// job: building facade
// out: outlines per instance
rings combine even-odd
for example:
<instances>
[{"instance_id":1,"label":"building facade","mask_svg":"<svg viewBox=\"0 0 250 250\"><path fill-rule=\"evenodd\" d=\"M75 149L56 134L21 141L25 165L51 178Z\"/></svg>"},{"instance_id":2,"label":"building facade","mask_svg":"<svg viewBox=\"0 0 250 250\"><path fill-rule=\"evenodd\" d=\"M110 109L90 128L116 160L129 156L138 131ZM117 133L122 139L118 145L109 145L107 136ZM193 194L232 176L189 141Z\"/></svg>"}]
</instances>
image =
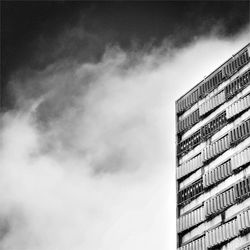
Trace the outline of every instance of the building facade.
<instances>
[{"instance_id":1,"label":"building facade","mask_svg":"<svg viewBox=\"0 0 250 250\"><path fill-rule=\"evenodd\" d=\"M248 44L183 96L176 101L176 159L177 217L177 250L205 250L209 249L224 250L250 250L250 244L250 44Z\"/></svg>"}]
</instances>

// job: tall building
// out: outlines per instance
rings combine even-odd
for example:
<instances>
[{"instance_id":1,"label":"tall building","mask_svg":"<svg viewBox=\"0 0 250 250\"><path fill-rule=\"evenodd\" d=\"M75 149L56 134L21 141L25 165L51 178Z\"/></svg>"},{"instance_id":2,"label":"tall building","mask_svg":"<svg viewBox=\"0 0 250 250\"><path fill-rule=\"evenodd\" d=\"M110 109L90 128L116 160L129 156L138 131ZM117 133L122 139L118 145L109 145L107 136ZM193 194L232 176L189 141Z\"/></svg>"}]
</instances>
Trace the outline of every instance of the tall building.
<instances>
[{"instance_id":1,"label":"tall building","mask_svg":"<svg viewBox=\"0 0 250 250\"><path fill-rule=\"evenodd\" d=\"M177 249L182 250L204 250L208 249L237 250L250 250L250 244L250 56L250 44L248 44L184 95L176 101L176 140L177 154L176 158L177 218Z\"/></svg>"}]
</instances>

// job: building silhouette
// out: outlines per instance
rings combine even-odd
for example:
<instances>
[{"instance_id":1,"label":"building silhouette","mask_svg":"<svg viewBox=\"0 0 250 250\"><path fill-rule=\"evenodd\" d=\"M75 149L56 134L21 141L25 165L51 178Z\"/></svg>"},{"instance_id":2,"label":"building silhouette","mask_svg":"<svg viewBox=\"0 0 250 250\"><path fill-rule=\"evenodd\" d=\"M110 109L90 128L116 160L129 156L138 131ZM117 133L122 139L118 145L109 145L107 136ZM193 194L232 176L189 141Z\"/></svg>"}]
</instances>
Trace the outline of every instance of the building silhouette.
<instances>
[{"instance_id":1,"label":"building silhouette","mask_svg":"<svg viewBox=\"0 0 250 250\"><path fill-rule=\"evenodd\" d=\"M237 250L250 250L250 244L250 44L248 44L184 95L176 101L176 140L177 154L176 165L177 211L177 249L182 250L204 250L208 249Z\"/></svg>"}]
</instances>

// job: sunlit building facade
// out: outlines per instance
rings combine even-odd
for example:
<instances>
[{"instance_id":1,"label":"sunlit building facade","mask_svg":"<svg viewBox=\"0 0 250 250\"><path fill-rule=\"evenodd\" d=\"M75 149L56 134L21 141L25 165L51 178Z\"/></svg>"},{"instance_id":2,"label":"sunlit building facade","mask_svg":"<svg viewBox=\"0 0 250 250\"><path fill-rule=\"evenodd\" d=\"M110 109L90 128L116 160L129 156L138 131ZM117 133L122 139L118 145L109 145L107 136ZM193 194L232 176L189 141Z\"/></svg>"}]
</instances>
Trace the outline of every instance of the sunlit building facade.
<instances>
[{"instance_id":1,"label":"sunlit building facade","mask_svg":"<svg viewBox=\"0 0 250 250\"><path fill-rule=\"evenodd\" d=\"M250 250L250 244L250 44L248 44L189 91L176 102L176 163L177 215L177 249L182 250L204 250L208 249L235 250Z\"/></svg>"}]
</instances>

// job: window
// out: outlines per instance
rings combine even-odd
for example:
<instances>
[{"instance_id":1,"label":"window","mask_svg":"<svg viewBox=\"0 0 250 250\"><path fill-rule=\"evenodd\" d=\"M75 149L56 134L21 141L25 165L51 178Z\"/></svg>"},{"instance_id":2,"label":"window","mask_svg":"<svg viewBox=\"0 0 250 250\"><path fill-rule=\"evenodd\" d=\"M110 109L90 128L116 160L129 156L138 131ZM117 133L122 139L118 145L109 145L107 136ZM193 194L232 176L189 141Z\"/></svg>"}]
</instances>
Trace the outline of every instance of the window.
<instances>
[{"instance_id":1,"label":"window","mask_svg":"<svg viewBox=\"0 0 250 250\"><path fill-rule=\"evenodd\" d=\"M234 189L236 200L238 202L240 202L248 197L249 197L250 193L250 176L246 177L248 178L242 180L239 182L235 184Z\"/></svg>"},{"instance_id":2,"label":"window","mask_svg":"<svg viewBox=\"0 0 250 250\"><path fill-rule=\"evenodd\" d=\"M198 101L199 97L199 92L198 94L199 89L197 87L194 91L185 96L180 100L177 103L177 114L182 113L192 106Z\"/></svg>"},{"instance_id":3,"label":"window","mask_svg":"<svg viewBox=\"0 0 250 250\"><path fill-rule=\"evenodd\" d=\"M200 120L199 115L199 109L196 110L184 118L179 120L178 125L178 133L184 132L185 131L189 128L194 125Z\"/></svg>"},{"instance_id":4,"label":"window","mask_svg":"<svg viewBox=\"0 0 250 250\"><path fill-rule=\"evenodd\" d=\"M233 81L228 84L225 88L225 92L226 98L227 100L231 98L244 89L249 83L250 74L250 70L248 70L248 71L244 73L240 76L238 77Z\"/></svg>"},{"instance_id":5,"label":"window","mask_svg":"<svg viewBox=\"0 0 250 250\"><path fill-rule=\"evenodd\" d=\"M223 75L225 78L229 78L230 77L242 67L246 64L248 63L249 59L248 51L246 50L240 54L231 59L223 68Z\"/></svg>"},{"instance_id":6,"label":"window","mask_svg":"<svg viewBox=\"0 0 250 250\"><path fill-rule=\"evenodd\" d=\"M183 189L178 192L178 205L183 206L181 205L185 205L198 196L203 192L203 188L202 179L201 177L200 179L193 183L187 187Z\"/></svg>"},{"instance_id":7,"label":"window","mask_svg":"<svg viewBox=\"0 0 250 250\"><path fill-rule=\"evenodd\" d=\"M222 70L220 70L212 76L207 80L205 80L199 87L200 95L203 99L206 96L216 88L218 87L222 80Z\"/></svg>"},{"instance_id":8,"label":"window","mask_svg":"<svg viewBox=\"0 0 250 250\"><path fill-rule=\"evenodd\" d=\"M239 125L235 128L230 131L230 143L231 145L235 145L242 141L243 140L247 137L249 136L250 132L250 118Z\"/></svg>"},{"instance_id":9,"label":"window","mask_svg":"<svg viewBox=\"0 0 250 250\"><path fill-rule=\"evenodd\" d=\"M201 128L201 136L203 140L207 140L210 137L219 129L226 124L227 119L226 118L226 111L223 111L222 113L217 116L211 121L205 125Z\"/></svg>"},{"instance_id":10,"label":"window","mask_svg":"<svg viewBox=\"0 0 250 250\"><path fill-rule=\"evenodd\" d=\"M199 130L193 134L188 138L178 144L178 156L181 156L187 153L195 147L201 142L201 131Z\"/></svg>"}]
</instances>

